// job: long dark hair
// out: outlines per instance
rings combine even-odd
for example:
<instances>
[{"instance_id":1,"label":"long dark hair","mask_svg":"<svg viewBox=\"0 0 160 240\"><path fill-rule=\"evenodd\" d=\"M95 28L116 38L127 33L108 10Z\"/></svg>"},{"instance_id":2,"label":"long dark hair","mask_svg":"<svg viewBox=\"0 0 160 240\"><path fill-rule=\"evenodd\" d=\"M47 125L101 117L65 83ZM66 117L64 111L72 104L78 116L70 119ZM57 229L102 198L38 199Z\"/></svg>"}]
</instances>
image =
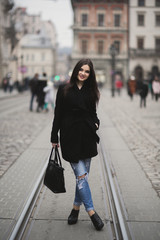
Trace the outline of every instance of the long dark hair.
<instances>
[{"instance_id":1,"label":"long dark hair","mask_svg":"<svg viewBox=\"0 0 160 240\"><path fill-rule=\"evenodd\" d=\"M83 65L88 65L90 68L90 73L88 78L85 82L84 84L88 87L91 93L91 97L94 102L97 103L98 103L100 95L97 84L95 73L92 61L89 59L80 59L82 60L78 61L74 68L71 76L70 81L65 87L64 91L65 95L67 94L68 90L74 86L77 82L78 80L77 76L80 69Z\"/></svg>"}]
</instances>

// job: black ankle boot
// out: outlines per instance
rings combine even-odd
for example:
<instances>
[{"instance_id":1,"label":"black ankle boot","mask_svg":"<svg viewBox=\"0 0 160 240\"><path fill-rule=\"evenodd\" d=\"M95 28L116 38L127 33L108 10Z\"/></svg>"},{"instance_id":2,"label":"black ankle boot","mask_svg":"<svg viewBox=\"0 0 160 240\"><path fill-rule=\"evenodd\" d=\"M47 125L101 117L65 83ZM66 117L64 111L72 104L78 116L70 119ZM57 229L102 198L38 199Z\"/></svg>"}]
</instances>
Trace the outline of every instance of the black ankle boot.
<instances>
[{"instance_id":1,"label":"black ankle boot","mask_svg":"<svg viewBox=\"0 0 160 240\"><path fill-rule=\"evenodd\" d=\"M96 212L90 217L92 222L94 226L97 230L101 230L103 228L104 224L98 214Z\"/></svg>"},{"instance_id":2,"label":"black ankle boot","mask_svg":"<svg viewBox=\"0 0 160 240\"><path fill-rule=\"evenodd\" d=\"M68 223L69 225L76 224L78 220L79 210L72 209L72 210L68 218Z\"/></svg>"}]
</instances>

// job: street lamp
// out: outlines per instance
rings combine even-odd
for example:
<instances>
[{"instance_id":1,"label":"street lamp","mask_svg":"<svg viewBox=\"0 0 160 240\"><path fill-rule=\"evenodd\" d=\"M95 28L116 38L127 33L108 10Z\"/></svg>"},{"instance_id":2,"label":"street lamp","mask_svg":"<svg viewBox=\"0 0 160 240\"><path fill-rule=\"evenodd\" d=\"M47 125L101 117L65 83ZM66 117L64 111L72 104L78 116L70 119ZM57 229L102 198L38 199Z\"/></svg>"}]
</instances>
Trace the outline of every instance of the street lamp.
<instances>
[{"instance_id":1,"label":"street lamp","mask_svg":"<svg viewBox=\"0 0 160 240\"><path fill-rule=\"evenodd\" d=\"M21 56L21 67L22 79L22 83L23 81L24 76L23 73L24 75L23 68L23 60L24 56L22 54Z\"/></svg>"},{"instance_id":2,"label":"street lamp","mask_svg":"<svg viewBox=\"0 0 160 240\"><path fill-rule=\"evenodd\" d=\"M117 54L117 52L116 48L114 44L113 43L110 47L110 52L109 50L111 57L111 65L112 69L111 74L111 87L112 97L114 97L115 89L115 78L114 80L115 74L115 58Z\"/></svg>"},{"instance_id":3,"label":"street lamp","mask_svg":"<svg viewBox=\"0 0 160 240\"><path fill-rule=\"evenodd\" d=\"M18 57L15 55L13 55L11 61L15 61L16 63L15 72L16 80L17 82L18 76Z\"/></svg>"}]
</instances>

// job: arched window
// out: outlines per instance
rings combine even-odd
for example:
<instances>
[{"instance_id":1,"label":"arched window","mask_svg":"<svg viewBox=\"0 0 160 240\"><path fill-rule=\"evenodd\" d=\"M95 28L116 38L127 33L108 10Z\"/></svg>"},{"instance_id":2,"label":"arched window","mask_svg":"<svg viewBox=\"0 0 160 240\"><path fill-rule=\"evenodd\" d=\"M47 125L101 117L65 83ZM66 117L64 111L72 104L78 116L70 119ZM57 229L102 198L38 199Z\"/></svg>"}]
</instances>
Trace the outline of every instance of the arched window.
<instances>
[{"instance_id":1,"label":"arched window","mask_svg":"<svg viewBox=\"0 0 160 240\"><path fill-rule=\"evenodd\" d=\"M152 71L151 71L153 75L159 75L159 70L158 66L153 66L152 69Z\"/></svg>"},{"instance_id":2,"label":"arched window","mask_svg":"<svg viewBox=\"0 0 160 240\"><path fill-rule=\"evenodd\" d=\"M137 66L135 69L135 77L137 81L142 81L143 79L143 72L144 72L142 67L141 66Z\"/></svg>"}]
</instances>

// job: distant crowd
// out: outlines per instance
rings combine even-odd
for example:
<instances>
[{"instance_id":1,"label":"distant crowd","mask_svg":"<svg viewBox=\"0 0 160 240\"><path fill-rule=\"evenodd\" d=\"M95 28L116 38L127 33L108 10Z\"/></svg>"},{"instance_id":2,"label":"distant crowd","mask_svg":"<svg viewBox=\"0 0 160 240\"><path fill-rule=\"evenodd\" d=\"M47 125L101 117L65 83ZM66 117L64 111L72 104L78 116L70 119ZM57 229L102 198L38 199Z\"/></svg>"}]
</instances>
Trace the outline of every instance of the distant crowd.
<instances>
[{"instance_id":1,"label":"distant crowd","mask_svg":"<svg viewBox=\"0 0 160 240\"><path fill-rule=\"evenodd\" d=\"M160 96L160 79L158 75L156 75L147 81L142 80L137 80L134 75L131 75L127 82L127 91L129 96L132 101L135 94L138 94L140 97L140 107L146 107L146 102L147 96L150 91L153 100L154 98L157 102ZM115 90L117 91L118 95L120 95L122 87L123 87L123 83L121 79L120 75L116 75L115 78Z\"/></svg>"},{"instance_id":2,"label":"distant crowd","mask_svg":"<svg viewBox=\"0 0 160 240\"><path fill-rule=\"evenodd\" d=\"M153 100L154 98L157 102L160 96L160 79L158 75L156 75L148 81L138 80L132 75L128 81L127 83L127 87L128 95L129 95L131 100L133 100L134 93L135 94L139 94L140 98L140 107L146 107L146 102L147 96L150 91Z\"/></svg>"},{"instance_id":3,"label":"distant crowd","mask_svg":"<svg viewBox=\"0 0 160 240\"><path fill-rule=\"evenodd\" d=\"M30 89L31 93L30 108L29 106L30 111L34 111L33 110L34 99L36 99L37 106L36 109L37 112L46 111L46 113L49 109L48 108L48 104L51 104L52 109L54 109L54 87L59 81L55 84L55 82L53 85L53 81L49 80L46 73L41 74L40 76L37 72L32 79L26 78L25 77L23 81L24 82L20 83L18 81L14 83L12 78L12 74L10 73L9 72L3 80L3 84L2 85L4 92L5 92L9 91L10 93L14 90L12 89L15 88L20 92ZM146 107L146 100L149 92L151 93L152 99L153 99L157 102L160 97L160 78L158 74L155 74L153 77L148 80L137 80L134 75L131 75L127 82L127 91L128 95L132 101L135 94L140 96L140 107ZM122 90L124 84L120 75L116 73L115 78L114 85L114 89L118 94L120 97L121 93L121 88Z\"/></svg>"}]
</instances>

